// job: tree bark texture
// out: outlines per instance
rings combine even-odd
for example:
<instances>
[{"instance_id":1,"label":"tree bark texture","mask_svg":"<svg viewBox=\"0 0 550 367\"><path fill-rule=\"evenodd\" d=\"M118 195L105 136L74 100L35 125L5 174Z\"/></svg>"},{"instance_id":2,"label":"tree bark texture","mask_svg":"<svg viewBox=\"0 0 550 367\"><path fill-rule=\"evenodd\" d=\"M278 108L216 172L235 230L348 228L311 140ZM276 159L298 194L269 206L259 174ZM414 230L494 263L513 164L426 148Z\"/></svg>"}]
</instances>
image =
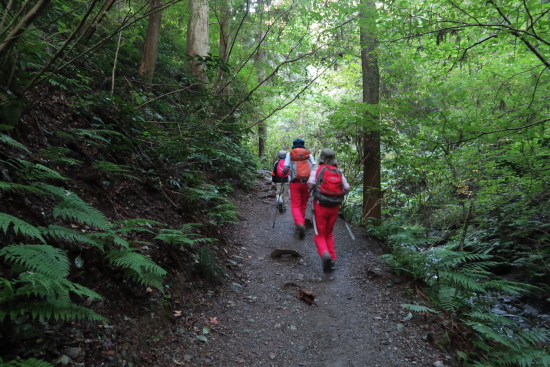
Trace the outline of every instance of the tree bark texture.
<instances>
[{"instance_id":1,"label":"tree bark texture","mask_svg":"<svg viewBox=\"0 0 550 367\"><path fill-rule=\"evenodd\" d=\"M378 112L367 112L365 118L367 122L365 129L362 136L363 154L363 218L372 217L372 218L381 219L381 182L380 173L381 169L380 150L380 134L378 129L379 117ZM362 66L363 90L363 102L369 105L377 106L379 103L379 88L380 78L377 51L377 46L378 42L373 31L376 18L376 5L374 1L370 0L362 0L361 24L361 31L360 38L362 50L361 52Z\"/></svg>"},{"instance_id":2,"label":"tree bark texture","mask_svg":"<svg viewBox=\"0 0 550 367\"><path fill-rule=\"evenodd\" d=\"M209 5L207 0L189 0L189 5L190 15L187 32L187 54L192 57L199 56L207 56L209 49L209 25L208 21ZM189 70L191 74L201 79L205 79L205 76L203 72L203 65L192 60L189 62Z\"/></svg>"},{"instance_id":3,"label":"tree bark texture","mask_svg":"<svg viewBox=\"0 0 550 367\"><path fill-rule=\"evenodd\" d=\"M262 83L264 81L266 74L264 69L267 59L267 54L266 50L260 47L256 55L256 63L258 79L258 83ZM265 145L267 138L267 125L265 121L258 124L258 157L261 159L265 154ZM263 34L261 31L257 40L261 40Z\"/></svg>"},{"instance_id":4,"label":"tree bark texture","mask_svg":"<svg viewBox=\"0 0 550 367\"><path fill-rule=\"evenodd\" d=\"M29 26L31 26L34 21L45 9L51 2L51 0L39 0L36 4L21 20L2 42L0 42L0 58L2 58L15 44L20 38L23 32L27 30Z\"/></svg>"},{"instance_id":5,"label":"tree bark texture","mask_svg":"<svg viewBox=\"0 0 550 367\"><path fill-rule=\"evenodd\" d=\"M113 5L117 0L109 0L104 6L102 11L96 18L87 30L83 38L82 43L83 44L88 44L90 40L94 34L97 29L98 24L104 19L106 15L112 7Z\"/></svg>"},{"instance_id":6,"label":"tree bark texture","mask_svg":"<svg viewBox=\"0 0 550 367\"><path fill-rule=\"evenodd\" d=\"M139 75L145 75L149 78L152 78L154 74L156 64L160 34L162 11L154 11L161 6L161 0L151 0L151 6L150 8L153 13L149 16L149 20L146 38L143 53L142 63L139 68Z\"/></svg>"}]
</instances>

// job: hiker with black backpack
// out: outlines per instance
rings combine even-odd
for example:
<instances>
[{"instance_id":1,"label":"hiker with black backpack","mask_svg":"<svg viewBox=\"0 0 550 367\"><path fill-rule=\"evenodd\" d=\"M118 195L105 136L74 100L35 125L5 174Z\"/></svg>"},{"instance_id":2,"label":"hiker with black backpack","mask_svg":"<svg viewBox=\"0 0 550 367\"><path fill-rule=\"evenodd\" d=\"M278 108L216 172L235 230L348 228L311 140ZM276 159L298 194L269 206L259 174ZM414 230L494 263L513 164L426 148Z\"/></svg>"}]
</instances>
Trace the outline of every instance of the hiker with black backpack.
<instances>
[{"instance_id":1,"label":"hiker with black backpack","mask_svg":"<svg viewBox=\"0 0 550 367\"><path fill-rule=\"evenodd\" d=\"M305 239L305 217L309 195L309 191L307 183L311 172L316 163L310 152L306 149L304 140L300 139L293 140L292 150L287 156L284 163L285 173L290 172L290 198L291 210L296 228L296 233L300 239Z\"/></svg>"},{"instance_id":2,"label":"hiker with black backpack","mask_svg":"<svg viewBox=\"0 0 550 367\"><path fill-rule=\"evenodd\" d=\"M317 230L314 239L318 253L322 260L323 271L332 271L335 267L336 254L334 244L333 229L338 216L340 204L343 202L344 196L349 192L350 187L346 179L342 173L338 168L335 153L332 149L324 148L321 152L319 159L319 165L314 167L307 182L313 198L314 221Z\"/></svg>"},{"instance_id":3,"label":"hiker with black backpack","mask_svg":"<svg viewBox=\"0 0 550 367\"><path fill-rule=\"evenodd\" d=\"M286 211L286 206L284 202L283 193L283 184L289 182L289 173L287 170L285 174L284 164L287 154L286 150L280 150L277 156L278 160L274 163L272 171L272 182L275 183L277 195L276 196L277 208L280 213Z\"/></svg>"}]
</instances>

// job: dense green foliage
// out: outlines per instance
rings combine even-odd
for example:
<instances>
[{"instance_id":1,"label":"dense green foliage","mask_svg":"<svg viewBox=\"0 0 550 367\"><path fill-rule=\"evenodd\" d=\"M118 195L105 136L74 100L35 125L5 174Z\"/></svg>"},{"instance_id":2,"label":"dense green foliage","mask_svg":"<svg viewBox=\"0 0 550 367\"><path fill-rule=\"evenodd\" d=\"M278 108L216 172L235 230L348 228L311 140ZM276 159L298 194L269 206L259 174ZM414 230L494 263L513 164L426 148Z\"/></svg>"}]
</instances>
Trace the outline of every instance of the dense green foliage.
<instances>
[{"instance_id":1,"label":"dense green foliage","mask_svg":"<svg viewBox=\"0 0 550 367\"><path fill-rule=\"evenodd\" d=\"M386 259L397 270L422 283L432 305L406 305L415 312L445 311L470 328L474 347L459 354L470 366L550 365L547 348L548 332L538 329L523 329L489 310L498 294L522 296L531 289L548 308L547 284L550 277L550 177L549 89L550 4L546 1L397 0L378 3L378 23L361 25L376 30L381 81L379 106L366 106L362 103L358 3L326 0L266 1L210 0L210 54L192 58L186 56L186 19L190 17L187 1L164 1L157 68L152 79L137 74L147 30L149 1L119 2L103 14L107 1L60 0L0 3L0 227L2 236L0 292L1 318L8 323L24 314L42 320L102 319L83 303L81 296L97 301L101 296L68 277L79 272L82 258L94 258L132 284L161 288L166 269L149 258L144 248L150 246L172 253L189 247L208 280L224 274L216 261L215 240L201 236L236 220L235 208L228 198L236 187L248 187L255 167L269 168L278 149L289 149L294 138L302 137L316 158L322 147L332 147L353 189L341 211L349 220L366 225L371 234L386 241L392 252ZM384 223L374 227L362 214L362 134L377 129L381 137ZM187 224L160 223L153 218L128 218L114 196L126 181L141 185L184 213ZM515 269L521 281L539 288L503 280L494 274L496 268ZM258 135L255 128L267 123L266 152L259 158ZM194 77L186 69L190 58L204 65L205 78ZM46 4L29 25L17 29L31 7ZM105 195L110 206L87 200L96 195ZM371 111L381 116L377 125L365 117ZM27 365L43 365L29 359Z\"/></svg>"}]
</instances>

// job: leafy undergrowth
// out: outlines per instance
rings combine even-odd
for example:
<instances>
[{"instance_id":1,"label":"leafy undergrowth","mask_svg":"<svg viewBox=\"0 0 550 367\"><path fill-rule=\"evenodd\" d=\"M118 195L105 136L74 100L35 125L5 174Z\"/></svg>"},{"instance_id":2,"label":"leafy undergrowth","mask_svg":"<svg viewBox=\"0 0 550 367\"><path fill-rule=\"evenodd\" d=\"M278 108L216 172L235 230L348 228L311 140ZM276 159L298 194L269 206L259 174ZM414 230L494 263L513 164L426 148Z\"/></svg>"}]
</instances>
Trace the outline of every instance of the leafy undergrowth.
<instances>
[{"instance_id":1,"label":"leafy undergrowth","mask_svg":"<svg viewBox=\"0 0 550 367\"><path fill-rule=\"evenodd\" d=\"M494 271L501 263L495 260L495 256L484 251L463 251L455 240L444 244L424 235L424 229L419 227L402 227L395 223L377 226L371 232L386 243L392 252L382 256L397 274L406 275L417 284L417 293L423 301L413 304L403 304L403 308L429 316L442 314L447 332L446 337L437 346L453 350L466 366L550 366L548 315L542 315L549 310L547 286L537 286L527 281L514 281L496 275Z\"/></svg>"},{"instance_id":2,"label":"leafy undergrowth","mask_svg":"<svg viewBox=\"0 0 550 367\"><path fill-rule=\"evenodd\" d=\"M116 104L108 104L82 113L57 90L50 88L33 97L41 108L29 113L15 126L0 125L0 297L2 328L0 335L0 360L9 365L42 365L36 359L55 364L72 360L87 366L116 365L151 365L155 358L147 349L163 325L174 320L174 310L184 310L187 324L193 325L193 310L204 302L205 295L217 292L222 280L231 276L231 264L222 262L224 255L231 252L223 240L222 228L236 220L235 206L229 201L233 190L251 189L243 161L249 158L236 142L213 130L194 131L193 144L189 143L188 137L142 124L132 126L121 118Z\"/></svg>"}]
</instances>

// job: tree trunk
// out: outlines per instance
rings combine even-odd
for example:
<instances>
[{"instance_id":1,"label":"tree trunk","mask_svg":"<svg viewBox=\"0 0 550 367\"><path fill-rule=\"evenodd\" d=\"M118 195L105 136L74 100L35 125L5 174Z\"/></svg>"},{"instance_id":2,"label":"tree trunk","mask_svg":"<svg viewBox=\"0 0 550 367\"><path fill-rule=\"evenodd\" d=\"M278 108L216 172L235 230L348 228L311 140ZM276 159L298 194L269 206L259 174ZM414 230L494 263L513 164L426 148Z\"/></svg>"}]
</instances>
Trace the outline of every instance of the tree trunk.
<instances>
[{"instance_id":1,"label":"tree trunk","mask_svg":"<svg viewBox=\"0 0 550 367\"><path fill-rule=\"evenodd\" d=\"M154 11L161 6L161 0L151 0L151 5L150 9L153 13L149 16L149 20L145 44L144 46L142 62L139 68L139 75L145 75L150 79L153 77L155 69L158 51L162 13L162 11Z\"/></svg>"},{"instance_id":2,"label":"tree trunk","mask_svg":"<svg viewBox=\"0 0 550 367\"><path fill-rule=\"evenodd\" d=\"M262 83L266 77L265 66L267 59L267 53L265 49L260 46L255 56L255 63L257 71L257 79L258 83ZM265 121L263 121L258 124L258 156L261 160L265 153L265 144L267 137L267 125ZM265 34L262 28L264 23L264 1L258 0L259 22L259 27L257 35L257 41L260 42L264 38Z\"/></svg>"},{"instance_id":3,"label":"tree trunk","mask_svg":"<svg viewBox=\"0 0 550 367\"><path fill-rule=\"evenodd\" d=\"M230 10L228 2L225 0L223 0L219 10L219 14L218 18L219 22L220 37L219 44L219 58L225 61L228 61L229 55L229 45L230 23ZM223 79L224 73L222 70L219 70L214 83L215 90L218 90L220 86Z\"/></svg>"},{"instance_id":4,"label":"tree trunk","mask_svg":"<svg viewBox=\"0 0 550 367\"><path fill-rule=\"evenodd\" d=\"M362 0L361 25L361 51L363 82L363 102L376 108L366 113L364 131L362 136L363 152L363 163L364 167L363 172L363 218L372 217L372 218L381 219L381 189L380 172L381 168L380 155L380 136L378 128L379 120L379 114L376 109L379 104L379 85L380 79L377 52L377 46L378 42L375 37L376 7L375 1L371 0Z\"/></svg>"},{"instance_id":5,"label":"tree trunk","mask_svg":"<svg viewBox=\"0 0 550 367\"><path fill-rule=\"evenodd\" d=\"M50 4L51 0L40 0L23 18L0 44L0 59L4 56L19 39L22 34L46 8Z\"/></svg>"},{"instance_id":6,"label":"tree trunk","mask_svg":"<svg viewBox=\"0 0 550 367\"><path fill-rule=\"evenodd\" d=\"M98 24L102 21L113 5L117 0L109 0L104 6L102 11L96 18L86 32L81 43L85 45L89 43L90 40L94 34L97 29Z\"/></svg>"},{"instance_id":7,"label":"tree trunk","mask_svg":"<svg viewBox=\"0 0 550 367\"><path fill-rule=\"evenodd\" d=\"M190 15L187 32L187 54L192 57L199 56L207 56L209 49L209 25L208 20L209 6L207 0L189 0L189 5ZM191 74L201 79L206 80L206 78L203 72L203 65L192 60L189 63L189 70Z\"/></svg>"}]
</instances>

